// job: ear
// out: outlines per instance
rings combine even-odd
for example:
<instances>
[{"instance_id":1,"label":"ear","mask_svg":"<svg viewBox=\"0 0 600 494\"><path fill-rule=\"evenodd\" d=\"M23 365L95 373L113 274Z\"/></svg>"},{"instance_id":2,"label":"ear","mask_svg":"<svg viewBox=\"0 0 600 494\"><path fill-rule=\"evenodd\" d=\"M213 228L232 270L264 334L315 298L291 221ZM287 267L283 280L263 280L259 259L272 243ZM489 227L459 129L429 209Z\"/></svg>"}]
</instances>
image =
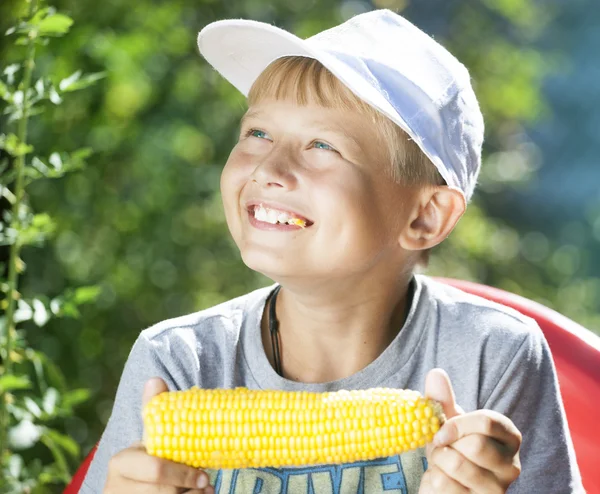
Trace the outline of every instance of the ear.
<instances>
[{"instance_id":1,"label":"ear","mask_svg":"<svg viewBox=\"0 0 600 494\"><path fill-rule=\"evenodd\" d=\"M433 187L424 187L418 194L408 222L401 233L399 241L402 248L412 251L429 249L440 243L447 238L466 209L466 201L462 191L446 186L435 186Z\"/></svg>"}]
</instances>

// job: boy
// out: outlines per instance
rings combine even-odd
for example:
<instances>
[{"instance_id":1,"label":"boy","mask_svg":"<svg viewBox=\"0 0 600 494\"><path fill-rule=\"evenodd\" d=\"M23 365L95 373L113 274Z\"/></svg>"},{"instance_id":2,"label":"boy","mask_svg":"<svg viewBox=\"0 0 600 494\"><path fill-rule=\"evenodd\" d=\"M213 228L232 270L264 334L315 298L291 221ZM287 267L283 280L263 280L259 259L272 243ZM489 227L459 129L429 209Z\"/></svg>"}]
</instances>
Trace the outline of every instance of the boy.
<instances>
[{"instance_id":1,"label":"boy","mask_svg":"<svg viewBox=\"0 0 600 494\"><path fill-rule=\"evenodd\" d=\"M476 183L483 135L483 120L465 68L441 46L398 15L386 10L367 13L305 41L272 26L250 21L220 21L205 28L199 35L199 49L212 65L248 97L249 108L242 120L240 136L222 172L221 191L228 226L246 265L278 283L207 310L165 322L143 331L132 349L118 389L114 408L81 493L349 493L562 493L583 492L548 347L535 323L515 312L412 273L427 251L447 237L463 213ZM319 391L381 387L414 388L442 402L448 420L428 449L362 463L296 468L201 471L147 455L142 444L141 408L153 395L167 390L186 389L194 385L205 388L246 386L250 388Z\"/></svg>"}]
</instances>

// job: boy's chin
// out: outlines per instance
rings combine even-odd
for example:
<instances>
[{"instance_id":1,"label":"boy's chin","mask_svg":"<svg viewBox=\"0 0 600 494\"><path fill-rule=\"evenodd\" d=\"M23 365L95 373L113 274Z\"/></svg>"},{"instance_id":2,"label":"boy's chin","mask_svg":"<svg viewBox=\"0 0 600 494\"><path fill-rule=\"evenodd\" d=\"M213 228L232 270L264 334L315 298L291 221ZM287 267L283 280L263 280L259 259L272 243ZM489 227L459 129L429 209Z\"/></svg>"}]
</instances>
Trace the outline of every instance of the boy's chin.
<instances>
[{"instance_id":1,"label":"boy's chin","mask_svg":"<svg viewBox=\"0 0 600 494\"><path fill-rule=\"evenodd\" d=\"M274 259L273 256L266 253L248 252L246 253L242 252L242 260L248 268L274 280L284 277L298 275L298 265L295 266L291 260L284 259L282 258Z\"/></svg>"}]
</instances>

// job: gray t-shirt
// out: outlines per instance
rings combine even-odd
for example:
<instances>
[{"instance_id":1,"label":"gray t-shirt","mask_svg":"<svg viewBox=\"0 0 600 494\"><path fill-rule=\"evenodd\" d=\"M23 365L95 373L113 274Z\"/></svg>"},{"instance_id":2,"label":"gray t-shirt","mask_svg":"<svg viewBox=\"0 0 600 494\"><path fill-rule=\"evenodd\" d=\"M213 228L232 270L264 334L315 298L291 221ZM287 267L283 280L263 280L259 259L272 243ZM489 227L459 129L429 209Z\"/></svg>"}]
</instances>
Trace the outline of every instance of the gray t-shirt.
<instances>
[{"instance_id":1,"label":"gray t-shirt","mask_svg":"<svg viewBox=\"0 0 600 494\"><path fill-rule=\"evenodd\" d=\"M318 392L375 387L411 388L424 393L424 380L428 371L436 367L445 368L451 379L458 403L466 411L493 409L510 417L523 434L521 454L522 473L509 489L509 494L524 493L564 494L584 492L560 396L556 373L546 340L535 322L515 311L442 284L418 274L414 279L414 298L404 327L380 356L356 374L328 383L308 384L291 381L279 376L269 363L262 344L260 323L267 298L274 286L263 288L209 309L163 322L141 332L130 353L118 388L112 413L80 493L85 494L101 493L106 479L108 461L114 454L142 439L141 400L144 382L154 376L161 376L172 391L193 387L271 389ZM218 494L324 493L331 494L381 493L416 494L426 465L424 449L367 462L277 469L272 468L207 471Z\"/></svg>"}]
</instances>

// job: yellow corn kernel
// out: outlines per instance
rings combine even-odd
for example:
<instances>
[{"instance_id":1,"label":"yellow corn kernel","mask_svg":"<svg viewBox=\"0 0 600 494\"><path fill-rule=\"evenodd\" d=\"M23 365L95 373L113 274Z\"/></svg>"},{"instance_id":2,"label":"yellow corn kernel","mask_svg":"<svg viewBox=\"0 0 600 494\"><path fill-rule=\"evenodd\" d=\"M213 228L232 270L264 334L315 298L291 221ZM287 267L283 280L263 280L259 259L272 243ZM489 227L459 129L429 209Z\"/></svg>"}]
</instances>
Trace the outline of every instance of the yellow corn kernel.
<instances>
[{"instance_id":1,"label":"yellow corn kernel","mask_svg":"<svg viewBox=\"0 0 600 494\"><path fill-rule=\"evenodd\" d=\"M440 404L422 397L417 391L387 388L319 393L251 390L245 388L227 389L199 389L195 387L186 391L165 392L154 397L146 406L143 412L146 448L149 454L184 463L197 468L234 468L300 466L314 464L363 461L400 453L423 446L431 441L445 419Z\"/></svg>"}]
</instances>

